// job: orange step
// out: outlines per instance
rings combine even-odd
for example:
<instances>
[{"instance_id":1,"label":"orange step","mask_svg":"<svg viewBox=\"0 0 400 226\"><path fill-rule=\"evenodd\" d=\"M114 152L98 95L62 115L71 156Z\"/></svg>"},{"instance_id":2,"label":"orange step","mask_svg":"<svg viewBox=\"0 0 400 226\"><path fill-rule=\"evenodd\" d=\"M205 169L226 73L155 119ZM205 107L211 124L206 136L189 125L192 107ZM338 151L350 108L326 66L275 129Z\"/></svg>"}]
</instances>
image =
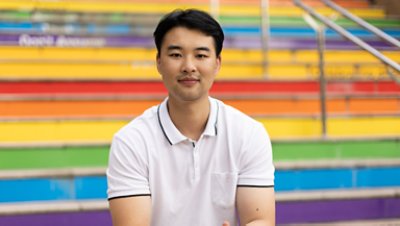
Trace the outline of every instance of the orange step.
<instances>
[{"instance_id":1,"label":"orange step","mask_svg":"<svg viewBox=\"0 0 400 226\"><path fill-rule=\"evenodd\" d=\"M19 118L54 117L58 118L83 117L133 117L140 114L149 107L159 104L162 100L161 98L150 100L50 100L0 101L0 118ZM301 98L291 98L285 99L270 98L266 99L225 99L224 102L250 115L283 115L281 114L312 115L319 114L320 110L320 104L318 98L311 98L307 99ZM353 97L351 98L336 98L328 99L327 104L328 113L335 114L400 114L400 98L361 98Z\"/></svg>"},{"instance_id":2,"label":"orange step","mask_svg":"<svg viewBox=\"0 0 400 226\"><path fill-rule=\"evenodd\" d=\"M369 3L364 0L334 0L335 3L341 6L348 8L369 8ZM208 5L210 4L210 0L152 0L153 3L178 4L191 4ZM220 6L227 5L260 5L260 0L219 0ZM60 0L63 2L112 2L116 3L120 2L121 3L147 3L143 0ZM269 6L294 6L293 0L269 0ZM319 0L304 0L303 2L308 5L315 7L326 6Z\"/></svg>"}]
</instances>

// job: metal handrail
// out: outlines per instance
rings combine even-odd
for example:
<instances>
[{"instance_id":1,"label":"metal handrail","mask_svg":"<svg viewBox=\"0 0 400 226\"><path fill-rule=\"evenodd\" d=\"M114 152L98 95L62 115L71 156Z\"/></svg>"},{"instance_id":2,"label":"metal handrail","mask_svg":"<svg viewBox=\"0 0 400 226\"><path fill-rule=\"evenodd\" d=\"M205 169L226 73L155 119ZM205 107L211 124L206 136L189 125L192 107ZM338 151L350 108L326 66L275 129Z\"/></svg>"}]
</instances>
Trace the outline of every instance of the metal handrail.
<instances>
[{"instance_id":1,"label":"metal handrail","mask_svg":"<svg viewBox=\"0 0 400 226\"><path fill-rule=\"evenodd\" d=\"M355 36L337 24L318 13L308 6L304 4L301 0L293 0L294 4L298 6L304 10L309 14L316 18L322 22L326 25L357 45L371 54L377 58L386 65L394 69L398 72L400 73L400 65L394 61L380 53L380 52L365 42L361 39ZM392 73L388 73L391 78L398 83L400 83L400 78L398 78L394 75Z\"/></svg>"},{"instance_id":2,"label":"metal handrail","mask_svg":"<svg viewBox=\"0 0 400 226\"><path fill-rule=\"evenodd\" d=\"M349 19L368 30L388 42L399 48L400 48L400 41L392 37L376 27L370 24L361 18L351 13L345 9L340 6L329 0L322 0L324 4L331 8L340 13L344 16Z\"/></svg>"},{"instance_id":3,"label":"metal handrail","mask_svg":"<svg viewBox=\"0 0 400 226\"><path fill-rule=\"evenodd\" d=\"M304 18L307 23L316 31L317 35L318 51L319 61L318 66L319 64L319 73L320 93L321 121L321 126L322 132L321 130L322 139L326 139L327 137L327 125L326 94L326 90L325 65L325 59L324 55L325 49L325 27L323 26L318 25L316 21L308 14L304 17Z\"/></svg>"},{"instance_id":4,"label":"metal handrail","mask_svg":"<svg viewBox=\"0 0 400 226\"><path fill-rule=\"evenodd\" d=\"M268 79L268 69L269 63L268 55L269 47L268 42L270 35L270 31L269 10L269 0L260 0L260 8L261 12L260 16L261 22L260 24L261 28L261 34L262 54L262 59L263 77L264 79Z\"/></svg>"}]
</instances>

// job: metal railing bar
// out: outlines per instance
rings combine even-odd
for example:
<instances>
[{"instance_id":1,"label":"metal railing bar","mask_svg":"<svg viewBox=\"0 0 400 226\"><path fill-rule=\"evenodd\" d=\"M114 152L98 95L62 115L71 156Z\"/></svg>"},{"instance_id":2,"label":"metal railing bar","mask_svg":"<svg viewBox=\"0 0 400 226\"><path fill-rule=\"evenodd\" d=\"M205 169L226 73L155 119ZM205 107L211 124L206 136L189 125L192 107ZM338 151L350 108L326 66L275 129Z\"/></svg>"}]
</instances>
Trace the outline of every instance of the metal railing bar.
<instances>
[{"instance_id":1,"label":"metal railing bar","mask_svg":"<svg viewBox=\"0 0 400 226\"><path fill-rule=\"evenodd\" d=\"M400 48L400 41L388 35L377 27L373 26L361 18L351 13L345 9L329 0L322 0L324 4L335 10L340 13L344 16L353 21L359 25L372 32L381 38L399 48Z\"/></svg>"},{"instance_id":2,"label":"metal railing bar","mask_svg":"<svg viewBox=\"0 0 400 226\"><path fill-rule=\"evenodd\" d=\"M306 5L300 0L293 0L295 4L301 8L314 17L321 21L329 27L337 32L341 35L353 42L380 60L385 64L391 67L397 71L400 72L400 65L398 64L394 61L380 53L380 52L365 42L361 39L355 36L340 26L313 10L313 9ZM400 78L398 78L392 74L389 74L390 77L397 82L400 83Z\"/></svg>"}]
</instances>

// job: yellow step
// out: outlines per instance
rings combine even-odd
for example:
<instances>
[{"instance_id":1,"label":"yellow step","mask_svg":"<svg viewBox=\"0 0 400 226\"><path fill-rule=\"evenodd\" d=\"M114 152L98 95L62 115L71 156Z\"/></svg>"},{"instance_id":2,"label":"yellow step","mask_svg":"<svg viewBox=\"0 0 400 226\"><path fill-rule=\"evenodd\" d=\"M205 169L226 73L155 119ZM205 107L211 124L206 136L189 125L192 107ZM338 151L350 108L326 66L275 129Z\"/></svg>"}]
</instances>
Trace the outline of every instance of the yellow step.
<instances>
[{"instance_id":1,"label":"yellow step","mask_svg":"<svg viewBox=\"0 0 400 226\"><path fill-rule=\"evenodd\" d=\"M22 60L43 61L66 60L82 61L86 60L93 61L125 61L129 62L142 61L154 62L157 51L153 48L148 49L144 48L68 48L46 47L0 47L1 54L0 59L5 60ZM308 63L314 63L318 62L318 52L315 50L270 50L268 53L268 58L270 62L285 62ZM325 50L325 56L326 62L338 63L342 62L351 63L373 63L380 62L375 57L368 53L360 50ZM262 54L261 50L247 49L223 49L222 54L223 62L235 61L236 62L245 62L258 63L262 61ZM400 51L383 51L382 53L395 61L400 62Z\"/></svg>"},{"instance_id":2,"label":"yellow step","mask_svg":"<svg viewBox=\"0 0 400 226\"><path fill-rule=\"evenodd\" d=\"M171 11L177 8L197 8L202 10L209 11L210 6L202 4L171 4L149 3L127 3L95 2L71 2L49 1L37 1L21 0L17 1L13 0L4 0L0 2L0 9L7 10L58 10L73 11L95 13L118 12L125 13L159 13L163 14ZM227 15L260 15L260 7L252 5L222 5L220 8L220 14ZM304 11L296 7L283 7L271 6L269 12L271 16L300 16L304 14ZM383 9L371 8L357 8L355 9L349 9L350 12L360 17L377 18L384 18L385 16ZM334 11L326 7L319 7L315 9L322 14L327 16L338 15Z\"/></svg>"},{"instance_id":3,"label":"yellow step","mask_svg":"<svg viewBox=\"0 0 400 226\"><path fill-rule=\"evenodd\" d=\"M50 63L11 63L0 64L0 80L88 80L160 80L161 78L156 69L155 65L151 63L142 64L128 63ZM326 78L331 79L389 79L386 69L383 65L377 64L369 64L357 66L350 64L339 65L337 64L328 64L325 68ZM268 79L275 80L317 79L319 75L319 67L315 64L270 63L267 69ZM218 74L216 79L264 79L263 70L261 65L225 63Z\"/></svg>"},{"instance_id":4,"label":"yellow step","mask_svg":"<svg viewBox=\"0 0 400 226\"><path fill-rule=\"evenodd\" d=\"M395 136L400 137L400 117L359 117L355 118L329 118L327 121L327 136L334 138L356 137L389 136ZM264 124L272 138L282 139L299 138L306 138L317 137L321 132L321 123L320 119L295 119L276 118L272 119L257 119Z\"/></svg>"},{"instance_id":5,"label":"yellow step","mask_svg":"<svg viewBox=\"0 0 400 226\"><path fill-rule=\"evenodd\" d=\"M129 121L124 120L95 120L91 121L7 121L0 122L0 145L5 144L16 143L20 144L36 142L109 142L116 131ZM360 117L356 118L329 118L327 123L328 131L328 136L332 138L361 137L377 137L400 136L400 117ZM257 118L267 129L272 139L285 139L316 138L320 136L321 130L320 120L315 118Z\"/></svg>"},{"instance_id":6,"label":"yellow step","mask_svg":"<svg viewBox=\"0 0 400 226\"><path fill-rule=\"evenodd\" d=\"M62 48L48 47L44 48L30 47L1 47L0 79L110 79L160 79L154 65L156 49L134 48ZM348 78L383 79L388 78L386 68L370 54L359 50L353 50L339 51L329 50L325 52L326 64L326 73L328 78L348 79ZM269 79L314 79L319 75L318 62L318 53L314 50L299 50L295 51L285 50L272 50L268 52L269 66L267 73ZM262 54L260 50L225 49L222 53L223 65L217 79L258 79L263 78L263 70L261 66ZM388 51L382 53L400 63L400 52Z\"/></svg>"},{"instance_id":7,"label":"yellow step","mask_svg":"<svg viewBox=\"0 0 400 226\"><path fill-rule=\"evenodd\" d=\"M53 47L11 47L1 46L0 49L1 54L0 59L5 59L10 60L14 59L27 60L108 60L131 61L136 59L139 60L145 60L154 61L156 54L156 50L151 48L152 49L140 48L111 48L107 47L95 48L70 48L66 47L61 48Z\"/></svg>"},{"instance_id":8,"label":"yellow step","mask_svg":"<svg viewBox=\"0 0 400 226\"><path fill-rule=\"evenodd\" d=\"M106 80L125 79L137 80L146 79L160 79L160 76L157 71L155 65L116 64L106 64L102 63L96 64L71 64L55 63L51 64L39 63L26 63L22 64L8 63L6 64L0 65L0 80L15 79L20 79L37 80L35 79L65 80L106 79ZM240 78L262 78L262 66L249 66L233 65L229 67L224 67L220 72L218 76L219 79L227 78L231 79Z\"/></svg>"}]
</instances>

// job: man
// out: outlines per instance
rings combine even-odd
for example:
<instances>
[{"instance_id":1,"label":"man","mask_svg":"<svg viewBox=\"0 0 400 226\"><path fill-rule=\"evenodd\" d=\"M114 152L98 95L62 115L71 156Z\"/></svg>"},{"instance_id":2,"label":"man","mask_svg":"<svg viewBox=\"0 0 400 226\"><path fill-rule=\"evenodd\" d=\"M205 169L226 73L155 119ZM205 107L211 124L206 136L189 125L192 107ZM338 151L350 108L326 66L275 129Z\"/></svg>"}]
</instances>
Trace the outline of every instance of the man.
<instances>
[{"instance_id":1,"label":"man","mask_svg":"<svg viewBox=\"0 0 400 226\"><path fill-rule=\"evenodd\" d=\"M109 166L107 171L109 204L114 226L227 226L231 225L264 226L275 224L274 173L270 140L262 124L216 99L209 97L209 91L221 65L221 53L224 34L219 24L205 12L194 10L177 10L165 16L158 25L154 33L154 37L158 53L156 57L157 68L168 91L168 97L158 106L150 108L119 131L114 137L110 151Z\"/></svg>"}]
</instances>

